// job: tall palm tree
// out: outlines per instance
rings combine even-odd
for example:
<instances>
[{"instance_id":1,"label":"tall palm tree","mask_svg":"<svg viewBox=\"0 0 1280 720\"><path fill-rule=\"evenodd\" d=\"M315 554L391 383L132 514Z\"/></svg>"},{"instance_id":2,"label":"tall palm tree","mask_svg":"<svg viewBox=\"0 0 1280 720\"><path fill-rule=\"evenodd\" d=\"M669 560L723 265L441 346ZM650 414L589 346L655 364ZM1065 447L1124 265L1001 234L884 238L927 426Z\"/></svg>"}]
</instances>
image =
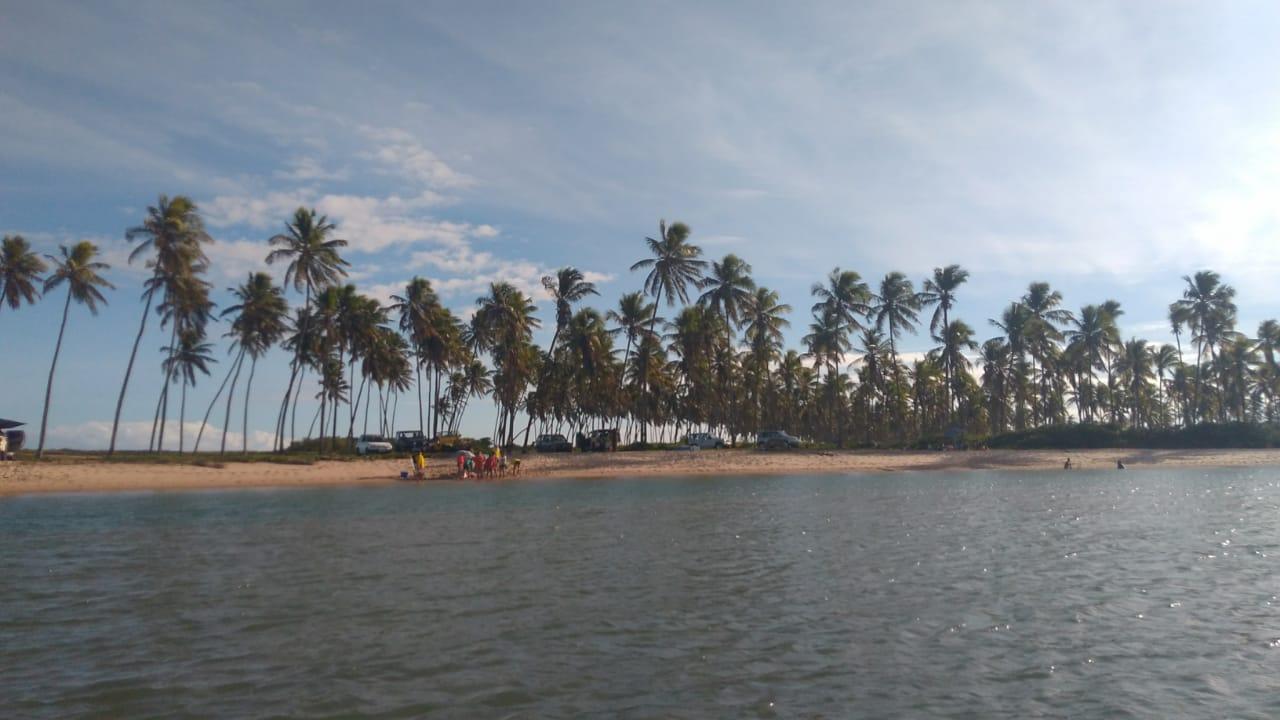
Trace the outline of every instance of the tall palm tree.
<instances>
[{"instance_id":1,"label":"tall palm tree","mask_svg":"<svg viewBox=\"0 0 1280 720\"><path fill-rule=\"evenodd\" d=\"M836 267L829 273L825 284L815 283L811 288L811 295L819 300L811 309L815 315L829 308L843 327L846 334L851 334L863 329L861 319L870 315L872 311L871 303L874 297L868 286L857 272Z\"/></svg>"},{"instance_id":2,"label":"tall palm tree","mask_svg":"<svg viewBox=\"0 0 1280 720\"><path fill-rule=\"evenodd\" d=\"M1157 399L1160 411L1160 420L1162 424L1166 423L1168 415L1165 406L1165 376L1172 373L1177 366L1181 364L1181 359L1175 347L1168 344L1164 344L1152 353L1152 363L1156 373L1158 394Z\"/></svg>"},{"instance_id":3,"label":"tall palm tree","mask_svg":"<svg viewBox=\"0 0 1280 720\"><path fill-rule=\"evenodd\" d=\"M196 384L196 371L209 376L208 364L214 361L211 354L212 345L204 341L204 327L188 327L177 335L177 346L170 351L164 365L167 376L176 377L181 384L180 414L178 427L179 437L179 453L184 452L185 421L185 411L187 388Z\"/></svg>"},{"instance_id":4,"label":"tall palm tree","mask_svg":"<svg viewBox=\"0 0 1280 720\"><path fill-rule=\"evenodd\" d=\"M333 284L346 275L345 267L350 265L340 256L339 249L348 246L345 240L331 237L336 230L336 225L328 221L327 216L317 214L315 210L298 207L283 233L272 236L268 241L274 248L266 258L268 264L287 262L284 284L304 293L304 307L310 305L312 295L316 289ZM279 446L283 447L283 432L290 400L295 384L301 382L300 373L305 372L300 356L296 354L291 363L290 378L282 404L278 422ZM301 328L304 334L308 328Z\"/></svg>"},{"instance_id":5,"label":"tall palm tree","mask_svg":"<svg viewBox=\"0 0 1280 720\"><path fill-rule=\"evenodd\" d=\"M181 346L179 338L185 334L193 334L203 340L206 325L211 320L214 304L209 298L210 284L199 277L198 273L203 271L203 267L189 268L179 274L166 276L163 300L157 309L161 318L161 327L171 327L170 343L161 349L167 359L161 363L164 380L157 404L157 410L152 430L153 448L162 451L167 424L169 389L179 366L172 359Z\"/></svg>"},{"instance_id":6,"label":"tall palm tree","mask_svg":"<svg viewBox=\"0 0 1280 720\"><path fill-rule=\"evenodd\" d=\"M253 379L256 371L256 363L272 346L281 341L288 329L288 304L281 287L276 285L269 274L262 272L250 273L246 282L232 291L238 302L222 312L223 317L235 316L230 330L242 350L241 359L247 353L251 365L245 388L242 423L242 453L247 452L248 418ZM223 448L229 419L229 414L224 421ZM229 393L227 406L229 411L231 402Z\"/></svg>"},{"instance_id":7,"label":"tall palm tree","mask_svg":"<svg viewBox=\"0 0 1280 720\"><path fill-rule=\"evenodd\" d=\"M872 297L875 304L871 308L877 330L884 330L887 324L891 360L896 379L898 375L896 341L903 331L914 333L920 301L911 282L902 272L891 272L882 279L878 293Z\"/></svg>"},{"instance_id":8,"label":"tall palm tree","mask_svg":"<svg viewBox=\"0 0 1280 720\"><path fill-rule=\"evenodd\" d=\"M495 397L499 406L498 429L494 440L507 445L514 441L514 421L518 404L539 363L540 355L531 343L532 331L541 325L535 316L536 304L522 292L508 282L491 283L489 294L476 299L477 309L472 318L471 327L477 348L490 351L495 370L493 380Z\"/></svg>"},{"instance_id":9,"label":"tall palm tree","mask_svg":"<svg viewBox=\"0 0 1280 720\"><path fill-rule=\"evenodd\" d=\"M590 295L599 295L594 283L588 282L582 272L576 268L570 266L559 269L555 275L543 276L541 283L555 304L556 314L556 327L547 354L552 355L559 337L573 316L572 305L583 300Z\"/></svg>"},{"instance_id":10,"label":"tall palm tree","mask_svg":"<svg viewBox=\"0 0 1280 720\"><path fill-rule=\"evenodd\" d=\"M644 284L644 290L655 297L654 308L649 323L649 333L652 334L657 318L657 312L665 293L668 306L673 306L677 298L683 303L688 303L688 288L699 284L707 261L699 259L702 249L687 242L691 231L687 225L678 221L669 226L661 219L659 239L645 238L652 257L638 261L631 266L631 271L649 269ZM641 442L647 442L647 423L641 422ZM641 393L647 392L647 374L642 376Z\"/></svg>"},{"instance_id":11,"label":"tall palm tree","mask_svg":"<svg viewBox=\"0 0 1280 720\"><path fill-rule=\"evenodd\" d=\"M969 272L956 263L942 268L935 268L932 277L925 280L923 292L918 296L922 307L936 306L930 324L930 331L936 333L939 327L945 327L949 322L949 312L955 306L957 288L969 279Z\"/></svg>"},{"instance_id":12,"label":"tall palm tree","mask_svg":"<svg viewBox=\"0 0 1280 720\"><path fill-rule=\"evenodd\" d=\"M933 339L941 344L936 350L944 370L952 368L965 373L971 364L964 354L966 350L971 352L978 350L978 344L973 338L974 330L961 320L949 321L941 327L940 331L933 334ZM944 374L945 388L943 397L948 418L954 410L952 402L952 389L953 375L947 370Z\"/></svg>"},{"instance_id":13,"label":"tall palm tree","mask_svg":"<svg viewBox=\"0 0 1280 720\"><path fill-rule=\"evenodd\" d=\"M935 306L930 325L930 332L937 338L939 328L945 328L950 324L949 313L956 303L956 290L969 278L969 272L956 263L945 267L935 268L932 277L925 280L923 290L918 296L922 308ZM945 381L944 388L944 401L950 413L952 406L950 395L952 383L953 368L947 355L943 353L942 360Z\"/></svg>"},{"instance_id":14,"label":"tall palm tree","mask_svg":"<svg viewBox=\"0 0 1280 720\"><path fill-rule=\"evenodd\" d=\"M34 304L39 293L37 287L42 281L41 275L47 270L45 263L34 253L26 240L21 235L9 236L5 235L0 246L0 308L7 303L11 309L18 309L23 301L29 304Z\"/></svg>"},{"instance_id":15,"label":"tall palm tree","mask_svg":"<svg viewBox=\"0 0 1280 720\"><path fill-rule=\"evenodd\" d=\"M647 303L642 292L624 293L619 299L617 310L608 310L605 319L618 325L609 331L615 335L620 333L625 334L627 341L623 357L624 373L629 364L633 346L640 336L648 331L649 320L656 312L656 304Z\"/></svg>"},{"instance_id":16,"label":"tall palm tree","mask_svg":"<svg viewBox=\"0 0 1280 720\"><path fill-rule=\"evenodd\" d=\"M153 273L144 285L143 297L145 302L141 320L129 358L115 409L108 456L115 451L121 413L138 350L146 328L147 319L156 294L172 286L178 277L195 272L208 263L202 246L214 241L206 231L196 203L187 196L176 196L171 199L162 194L155 205L148 207L146 217L140 225L128 229L125 234L127 242L140 241L129 256L129 263L148 255L145 265Z\"/></svg>"},{"instance_id":17,"label":"tall palm tree","mask_svg":"<svg viewBox=\"0 0 1280 720\"><path fill-rule=\"evenodd\" d=\"M98 313L98 303L107 304L99 288L114 289L113 285L99 274L108 269L108 265L96 260L98 249L92 242L80 241L69 250L66 246L60 246L61 257L46 256L53 266L52 272L44 282L43 292L46 294L66 283L68 290L47 383L37 454L37 459L43 456L54 375L72 301L86 306L94 316Z\"/></svg>"},{"instance_id":18,"label":"tall palm tree","mask_svg":"<svg viewBox=\"0 0 1280 720\"><path fill-rule=\"evenodd\" d=\"M1142 409L1152 375L1152 351L1145 340L1133 338L1126 342L1118 359L1117 368L1124 379L1129 401L1129 422L1131 427L1141 427L1144 419Z\"/></svg>"},{"instance_id":19,"label":"tall palm tree","mask_svg":"<svg viewBox=\"0 0 1280 720\"><path fill-rule=\"evenodd\" d=\"M1197 348L1196 373L1194 388L1193 413L1200 414L1201 379L1203 374L1203 354L1207 345L1212 360L1219 329L1229 315L1233 317L1236 309L1234 302L1235 290L1231 286L1223 284L1219 275L1211 270L1202 270L1191 276L1182 276L1186 285L1182 298L1174 303L1180 317L1186 320L1196 335L1195 340Z\"/></svg>"},{"instance_id":20,"label":"tall palm tree","mask_svg":"<svg viewBox=\"0 0 1280 720\"><path fill-rule=\"evenodd\" d=\"M751 266L736 255L729 253L720 261L712 262L710 272L698 283L698 287L704 291L698 300L724 321L726 332L726 346L732 346L732 331L740 322L755 289L755 284L750 275L752 271Z\"/></svg>"},{"instance_id":21,"label":"tall palm tree","mask_svg":"<svg viewBox=\"0 0 1280 720\"><path fill-rule=\"evenodd\" d=\"M426 425L424 419L421 370L425 360L426 348L437 328L436 316L442 308L439 299L428 280L420 277L415 277L407 284L403 295L393 295L390 310L399 313L399 328L408 335L416 359L417 389L419 412L419 432L425 433Z\"/></svg>"}]
</instances>

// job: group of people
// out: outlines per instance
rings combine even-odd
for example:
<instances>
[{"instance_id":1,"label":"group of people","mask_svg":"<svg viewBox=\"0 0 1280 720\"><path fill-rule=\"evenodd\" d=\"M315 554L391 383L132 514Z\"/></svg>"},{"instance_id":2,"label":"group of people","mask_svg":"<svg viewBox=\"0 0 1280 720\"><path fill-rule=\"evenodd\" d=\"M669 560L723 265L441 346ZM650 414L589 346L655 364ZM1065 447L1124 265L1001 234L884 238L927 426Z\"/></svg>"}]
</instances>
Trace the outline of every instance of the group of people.
<instances>
[{"instance_id":1,"label":"group of people","mask_svg":"<svg viewBox=\"0 0 1280 720\"><path fill-rule=\"evenodd\" d=\"M492 479L505 477L509 474L514 476L519 474L521 461L517 459L508 460L507 456L502 453L501 448L495 448L488 454L465 451L459 452L456 457L457 475L459 479Z\"/></svg>"},{"instance_id":2,"label":"group of people","mask_svg":"<svg viewBox=\"0 0 1280 720\"><path fill-rule=\"evenodd\" d=\"M498 447L487 454L463 450L456 454L456 478L461 479L493 479L520 475L521 459L508 459ZM427 460L423 452L419 451L412 456L413 471L400 473L402 478L422 481L427 479Z\"/></svg>"}]
</instances>

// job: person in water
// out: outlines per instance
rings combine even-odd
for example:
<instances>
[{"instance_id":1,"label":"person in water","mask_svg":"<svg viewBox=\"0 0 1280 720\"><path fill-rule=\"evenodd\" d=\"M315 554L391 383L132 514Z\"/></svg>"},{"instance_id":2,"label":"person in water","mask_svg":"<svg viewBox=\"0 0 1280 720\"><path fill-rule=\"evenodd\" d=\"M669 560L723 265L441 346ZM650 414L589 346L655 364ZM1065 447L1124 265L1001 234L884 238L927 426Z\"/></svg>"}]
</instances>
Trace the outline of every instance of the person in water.
<instances>
[{"instance_id":1,"label":"person in water","mask_svg":"<svg viewBox=\"0 0 1280 720\"><path fill-rule=\"evenodd\" d=\"M1126 469L1125 465L1123 463L1120 459L1117 459L1116 463L1116 467L1118 470L1122 470Z\"/></svg>"},{"instance_id":2,"label":"person in water","mask_svg":"<svg viewBox=\"0 0 1280 720\"><path fill-rule=\"evenodd\" d=\"M1067 457L1064 464L1063 469L1068 470L1072 469L1072 462L1070 458L1071 457Z\"/></svg>"}]
</instances>

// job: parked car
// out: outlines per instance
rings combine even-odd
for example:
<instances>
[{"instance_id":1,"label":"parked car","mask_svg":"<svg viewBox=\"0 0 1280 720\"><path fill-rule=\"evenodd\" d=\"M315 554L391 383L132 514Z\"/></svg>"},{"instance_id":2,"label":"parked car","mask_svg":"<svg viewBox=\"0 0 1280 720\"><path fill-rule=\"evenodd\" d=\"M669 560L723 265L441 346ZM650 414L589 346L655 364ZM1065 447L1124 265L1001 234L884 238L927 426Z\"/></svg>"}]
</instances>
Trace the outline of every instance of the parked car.
<instances>
[{"instance_id":1,"label":"parked car","mask_svg":"<svg viewBox=\"0 0 1280 720\"><path fill-rule=\"evenodd\" d=\"M397 431L394 446L396 451L401 452L414 452L425 450L427 445L426 439L423 433L414 429L413 431Z\"/></svg>"},{"instance_id":2,"label":"parked car","mask_svg":"<svg viewBox=\"0 0 1280 720\"><path fill-rule=\"evenodd\" d=\"M726 447L725 443L722 438L708 433L690 433L686 438L686 444L699 447L701 449L720 449Z\"/></svg>"},{"instance_id":3,"label":"parked car","mask_svg":"<svg viewBox=\"0 0 1280 720\"><path fill-rule=\"evenodd\" d=\"M362 456L373 454L378 454L391 453L394 449L391 443L383 437L379 435L361 435L356 444L356 453Z\"/></svg>"},{"instance_id":4,"label":"parked car","mask_svg":"<svg viewBox=\"0 0 1280 720\"><path fill-rule=\"evenodd\" d=\"M757 433L757 448L762 450L793 449L797 449L801 447L800 440L781 430L766 430Z\"/></svg>"},{"instance_id":5,"label":"parked car","mask_svg":"<svg viewBox=\"0 0 1280 720\"><path fill-rule=\"evenodd\" d=\"M571 452L573 448L572 444L562 434L544 434L537 437L534 444L534 449L538 452Z\"/></svg>"},{"instance_id":6,"label":"parked car","mask_svg":"<svg viewBox=\"0 0 1280 720\"><path fill-rule=\"evenodd\" d=\"M459 448L461 444L461 436L454 434L444 434L431 439L427 442L426 447L429 452L451 452Z\"/></svg>"},{"instance_id":7,"label":"parked car","mask_svg":"<svg viewBox=\"0 0 1280 720\"><path fill-rule=\"evenodd\" d=\"M585 451L598 452L611 452L616 451L619 438L619 431L615 428L607 428L592 431L584 437L581 449Z\"/></svg>"}]
</instances>

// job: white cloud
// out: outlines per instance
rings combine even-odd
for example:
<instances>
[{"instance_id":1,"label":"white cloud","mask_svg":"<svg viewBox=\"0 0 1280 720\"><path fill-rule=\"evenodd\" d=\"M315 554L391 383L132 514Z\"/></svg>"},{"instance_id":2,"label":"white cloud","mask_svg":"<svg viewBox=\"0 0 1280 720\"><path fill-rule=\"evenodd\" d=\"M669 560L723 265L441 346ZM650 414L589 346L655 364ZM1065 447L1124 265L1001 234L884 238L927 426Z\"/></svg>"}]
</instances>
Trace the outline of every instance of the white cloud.
<instances>
[{"instance_id":1,"label":"white cloud","mask_svg":"<svg viewBox=\"0 0 1280 720\"><path fill-rule=\"evenodd\" d=\"M271 248L265 241L235 240L233 241L217 241L206 246L206 253L210 260L210 276L216 281L243 281L249 273L261 271L273 274L273 269L267 265L265 258Z\"/></svg>"},{"instance_id":2,"label":"white cloud","mask_svg":"<svg viewBox=\"0 0 1280 720\"><path fill-rule=\"evenodd\" d=\"M344 180L349 175L344 171L330 171L325 169L318 159L308 156L298 156L290 160L286 169L279 170L274 173L275 178L300 182L311 182L329 180Z\"/></svg>"},{"instance_id":3,"label":"white cloud","mask_svg":"<svg viewBox=\"0 0 1280 720\"><path fill-rule=\"evenodd\" d=\"M307 206L314 202L315 192L305 189L270 192L263 195L221 195L208 202L201 204L208 224L214 227L224 227L242 225L256 229L282 229L298 207Z\"/></svg>"},{"instance_id":4,"label":"white cloud","mask_svg":"<svg viewBox=\"0 0 1280 720\"><path fill-rule=\"evenodd\" d=\"M45 444L47 448L59 449L101 450L109 446L112 427L111 420L91 420L80 423L50 426ZM116 447L125 450L145 450L150 442L152 423L145 421L127 421L120 424ZM270 432L259 430L250 430L248 447L252 450L268 450L272 448L274 436ZM211 424L204 428L200 446L201 451L217 450L221 442L221 429ZM192 450L201 428L200 421L189 420L183 424L185 450ZM165 449L178 449L178 419L170 419L165 426ZM227 434L227 449L241 449L241 433L232 431ZM28 444L33 444L37 439L29 436Z\"/></svg>"},{"instance_id":5,"label":"white cloud","mask_svg":"<svg viewBox=\"0 0 1280 720\"><path fill-rule=\"evenodd\" d=\"M364 135L375 143L376 147L364 155L380 165L384 170L421 183L425 188L465 188L474 184L474 180L466 175L455 170L424 146L409 132L401 129L372 127L367 126L361 128Z\"/></svg>"}]
</instances>

